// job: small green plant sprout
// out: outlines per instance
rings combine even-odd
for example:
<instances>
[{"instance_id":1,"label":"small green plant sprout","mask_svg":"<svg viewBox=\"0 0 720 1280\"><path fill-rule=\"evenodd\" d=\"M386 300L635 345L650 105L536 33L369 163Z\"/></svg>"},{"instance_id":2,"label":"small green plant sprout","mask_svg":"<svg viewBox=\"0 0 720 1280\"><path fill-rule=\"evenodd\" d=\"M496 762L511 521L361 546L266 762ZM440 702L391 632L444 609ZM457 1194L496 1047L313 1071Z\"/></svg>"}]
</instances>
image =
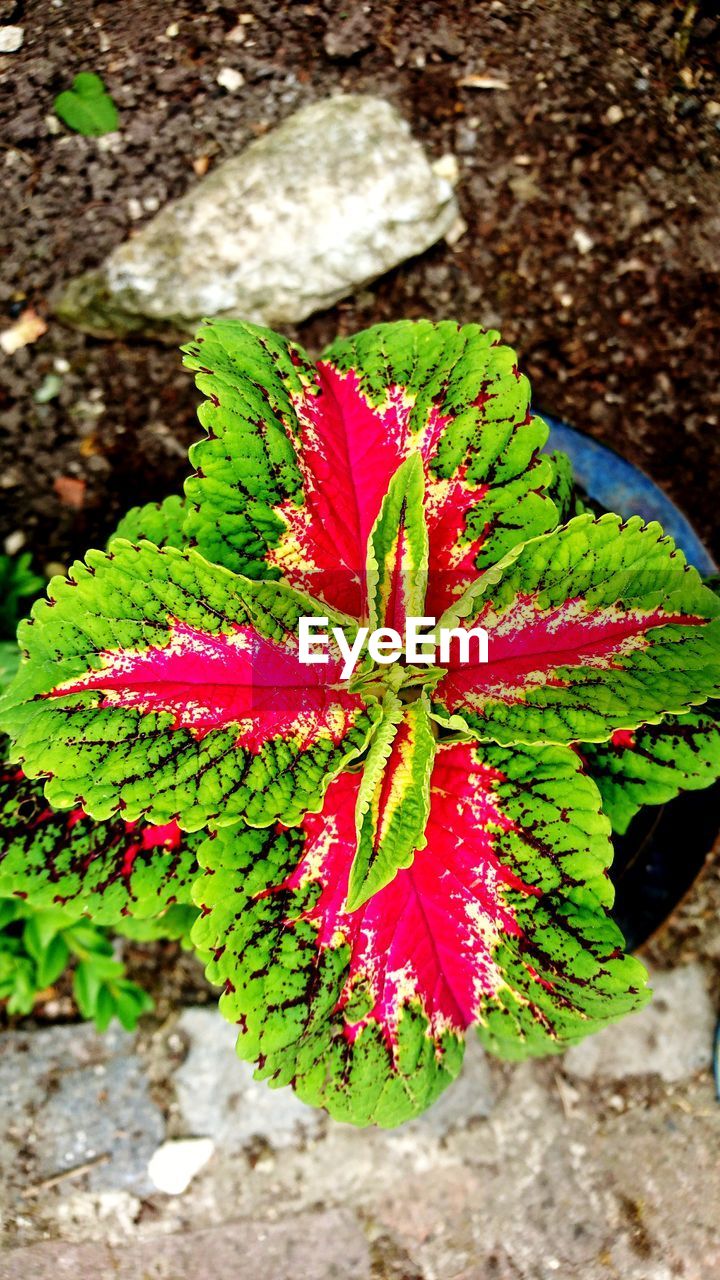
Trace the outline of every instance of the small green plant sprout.
<instances>
[{"instance_id":1,"label":"small green plant sprout","mask_svg":"<svg viewBox=\"0 0 720 1280\"><path fill-rule=\"evenodd\" d=\"M6 1001L7 1012L12 1015L29 1015L40 996L59 979L69 965L73 965L72 988L75 1002L82 1017L94 1021L98 1031L104 1031L115 1016L126 1030L134 1030L140 1015L154 1008L152 998L126 975L124 964L116 956L108 931L61 907L42 910L16 898L0 898L0 1000Z\"/></svg>"},{"instance_id":2,"label":"small green plant sprout","mask_svg":"<svg viewBox=\"0 0 720 1280\"><path fill-rule=\"evenodd\" d=\"M59 118L71 129L85 136L98 137L114 131L118 128L119 122L117 109L101 78L93 72L82 72L74 77L72 89L63 91L55 98L54 109Z\"/></svg>"},{"instance_id":3,"label":"small green plant sprout","mask_svg":"<svg viewBox=\"0 0 720 1280\"><path fill-rule=\"evenodd\" d=\"M31 569L31 553L24 553L17 556L0 555L0 646L3 641L12 641L12 648L16 653L15 634L19 620L28 611L30 601L39 594L45 585L45 580Z\"/></svg>"}]
</instances>

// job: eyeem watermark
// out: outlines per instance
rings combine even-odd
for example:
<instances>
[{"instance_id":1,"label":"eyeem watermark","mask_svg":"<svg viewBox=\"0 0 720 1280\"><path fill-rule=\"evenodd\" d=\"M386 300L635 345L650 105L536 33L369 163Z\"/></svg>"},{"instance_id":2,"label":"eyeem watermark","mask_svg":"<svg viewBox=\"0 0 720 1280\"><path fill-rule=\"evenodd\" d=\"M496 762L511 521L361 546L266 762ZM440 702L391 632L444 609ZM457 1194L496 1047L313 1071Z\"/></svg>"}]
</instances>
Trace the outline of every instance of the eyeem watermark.
<instances>
[{"instance_id":1,"label":"eyeem watermark","mask_svg":"<svg viewBox=\"0 0 720 1280\"><path fill-rule=\"evenodd\" d=\"M335 641L343 659L341 679L350 678L361 655L366 649L373 661L381 665L388 665L403 658L409 664L431 664L437 661L446 666L451 660L453 643L457 644L457 660L460 664L488 662L488 637L486 629L436 628L436 618L408 616L403 637L395 628L383 627L372 631L367 627L360 627L350 644L342 627L328 628L328 617L300 617L299 622L299 661L306 665L323 664L329 661L328 647L331 639Z\"/></svg>"}]
</instances>

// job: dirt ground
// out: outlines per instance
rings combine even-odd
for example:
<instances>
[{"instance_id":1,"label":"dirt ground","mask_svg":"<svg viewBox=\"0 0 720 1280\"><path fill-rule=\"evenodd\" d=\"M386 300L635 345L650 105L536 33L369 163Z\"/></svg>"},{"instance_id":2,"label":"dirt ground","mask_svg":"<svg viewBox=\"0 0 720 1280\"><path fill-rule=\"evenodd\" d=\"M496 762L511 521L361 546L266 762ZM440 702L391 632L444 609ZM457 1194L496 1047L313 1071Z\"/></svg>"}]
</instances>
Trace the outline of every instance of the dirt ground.
<instances>
[{"instance_id":1,"label":"dirt ground","mask_svg":"<svg viewBox=\"0 0 720 1280\"><path fill-rule=\"evenodd\" d=\"M441 245L295 331L313 352L339 331L402 316L448 316L495 325L518 350L535 389L536 406L583 427L645 467L687 508L717 552L720 388L717 376L720 321L716 292L720 257L720 84L720 21L715 3L566 0L444 0L302 3L244 0L241 8L214 0L102 3L85 0L3 0L0 19L22 25L26 36L19 52L0 55L4 182L1 329L30 303L50 324L43 338L2 361L0 481L0 535L22 535L41 568L102 542L126 507L176 490L186 472L185 449L196 433L194 391L175 350L148 343L99 342L66 330L51 318L50 294L66 278L93 266L164 203L197 182L196 170L218 163L301 105L338 90L379 93L396 103L433 156L453 151L461 164L459 196L468 230L454 250ZM52 116L53 98L81 68L102 74L121 112L121 135L94 141L67 132ZM230 94L216 82L224 66L241 71L245 86ZM492 76L505 87L478 89L461 84L470 75ZM54 372L61 380L56 397L41 404L45 378ZM244 43L227 38L243 17Z\"/></svg>"}]
</instances>

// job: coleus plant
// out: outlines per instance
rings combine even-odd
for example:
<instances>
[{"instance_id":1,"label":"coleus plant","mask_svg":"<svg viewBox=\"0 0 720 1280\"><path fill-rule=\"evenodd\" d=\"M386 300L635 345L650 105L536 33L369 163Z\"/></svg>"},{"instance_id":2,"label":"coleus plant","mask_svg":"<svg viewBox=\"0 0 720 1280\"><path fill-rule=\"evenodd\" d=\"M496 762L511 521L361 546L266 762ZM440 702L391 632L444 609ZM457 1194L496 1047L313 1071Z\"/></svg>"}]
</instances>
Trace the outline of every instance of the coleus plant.
<instances>
[{"instance_id":1,"label":"coleus plant","mask_svg":"<svg viewBox=\"0 0 720 1280\"><path fill-rule=\"evenodd\" d=\"M198 913L191 900L190 888L197 863L192 845L199 837L185 835L174 822L160 827L122 821L95 822L80 808L67 812L52 809L44 798L42 782L28 778L19 767L1 763L7 753L7 739L0 737L0 997L10 1015L28 1015L66 969L71 969L72 994L80 1014L104 1031L115 1016L126 1029L132 1029L141 1015L154 1007L151 997L128 977L113 944L113 933L143 942L161 938L179 939L184 947ZM0 640L0 690L7 684L19 665L17 644ZM158 850L164 852L164 876L158 877ZM33 595L42 580L32 581Z\"/></svg>"},{"instance_id":2,"label":"coleus plant","mask_svg":"<svg viewBox=\"0 0 720 1280\"><path fill-rule=\"evenodd\" d=\"M621 828L636 806L712 780L720 771L716 718L703 704L720 693L720 602L656 524L584 513L562 522L575 505L566 458L542 454L548 428L529 410L529 385L496 332L422 321L382 325L333 344L317 364L287 339L239 321L207 322L185 355L206 398L199 412L206 437L193 446L185 496L130 512L105 551L90 551L19 629L25 661L3 701L2 724L13 739L12 758L56 811L81 812L100 824L149 824L182 832L183 855L159 842L118 866L117 851L57 862L53 847L15 843L8 875L18 893L28 876L64 899L67 874L89 913L151 915L191 896L200 914L192 930L225 1015L238 1026L238 1054L257 1062L260 1076L353 1123L397 1124L427 1107L460 1070L465 1034L474 1027L487 1047L508 1059L560 1050L646 1001L646 976L611 917L611 815ZM334 643L324 667L299 661L299 619L323 618L353 640L361 627L396 629L422 615L448 630L484 628L489 661L380 664L365 652L348 680Z\"/></svg>"}]
</instances>

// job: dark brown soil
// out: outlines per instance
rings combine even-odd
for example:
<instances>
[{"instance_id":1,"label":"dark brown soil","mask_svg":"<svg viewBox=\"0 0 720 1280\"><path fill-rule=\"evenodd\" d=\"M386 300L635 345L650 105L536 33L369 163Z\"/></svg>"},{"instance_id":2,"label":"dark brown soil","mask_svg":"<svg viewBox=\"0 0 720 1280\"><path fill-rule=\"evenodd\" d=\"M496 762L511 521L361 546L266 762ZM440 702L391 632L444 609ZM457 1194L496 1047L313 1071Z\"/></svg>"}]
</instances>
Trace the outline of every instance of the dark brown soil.
<instances>
[{"instance_id":1,"label":"dark brown soil","mask_svg":"<svg viewBox=\"0 0 720 1280\"><path fill-rule=\"evenodd\" d=\"M0 534L22 533L41 567L101 542L127 506L177 489L186 470L184 450L196 433L193 389L172 348L94 341L65 330L49 316L48 294L64 278L95 265L161 203L197 182L193 161L217 163L302 104L339 89L380 93L395 102L433 155L454 151L461 164L460 200L469 229L454 251L442 245L297 331L312 350L334 334L396 316L450 316L499 326L533 381L537 406L584 428L646 467L690 513L707 539L717 535L720 391L717 372L720 332L716 290L720 260L720 84L720 21L715 3L581 0L443 0L301 3L248 0L240 7L211 0L146 1L28 0L3 5L0 17L25 27L24 47L1 57L5 234L0 328L30 303L50 321L46 335L3 361ZM118 146L53 129L52 100L81 68L102 74L122 114ZM34 397L59 358L61 386L56 398L42 405ZM245 87L230 95L215 80L225 65L242 71ZM506 90L461 87L463 77L492 74L510 84ZM227 39L241 12L249 17L244 44Z\"/></svg>"}]
</instances>

